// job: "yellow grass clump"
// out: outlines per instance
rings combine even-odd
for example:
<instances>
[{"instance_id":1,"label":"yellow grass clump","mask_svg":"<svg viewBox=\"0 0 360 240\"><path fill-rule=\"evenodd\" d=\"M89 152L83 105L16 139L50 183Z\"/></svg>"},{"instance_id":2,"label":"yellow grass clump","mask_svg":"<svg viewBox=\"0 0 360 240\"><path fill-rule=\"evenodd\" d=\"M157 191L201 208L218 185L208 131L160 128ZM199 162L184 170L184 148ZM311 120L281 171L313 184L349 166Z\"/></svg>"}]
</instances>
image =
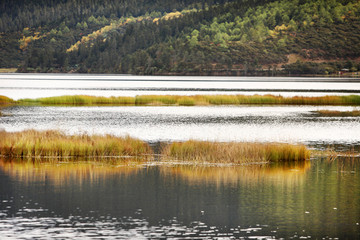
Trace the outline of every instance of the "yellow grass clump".
<instances>
[{"instance_id":1,"label":"yellow grass clump","mask_svg":"<svg viewBox=\"0 0 360 240\"><path fill-rule=\"evenodd\" d=\"M47 105L134 105L138 106L151 105L174 105L183 106L206 105L286 105L345 105L356 106L360 105L360 96L356 95L340 96L332 96L310 97L302 96L288 97L269 95L194 95L190 96L170 95L141 95L134 97L103 97L80 95L76 95L74 96L63 96L32 99L22 99L17 102L22 103L31 103Z\"/></svg>"},{"instance_id":2,"label":"yellow grass clump","mask_svg":"<svg viewBox=\"0 0 360 240\"><path fill-rule=\"evenodd\" d=\"M17 68L0 68L0 73L15 73L17 70Z\"/></svg>"},{"instance_id":3,"label":"yellow grass clump","mask_svg":"<svg viewBox=\"0 0 360 240\"><path fill-rule=\"evenodd\" d=\"M16 102L12 99L8 97L1 95L0 96L0 105L5 104L13 103Z\"/></svg>"},{"instance_id":4,"label":"yellow grass clump","mask_svg":"<svg viewBox=\"0 0 360 240\"><path fill-rule=\"evenodd\" d=\"M162 156L179 160L218 163L239 163L262 162L279 162L302 161L308 160L310 157L310 151L303 145L297 145L274 143L256 143L234 142L226 143L190 140L185 142L175 142L166 146L162 151Z\"/></svg>"},{"instance_id":5,"label":"yellow grass clump","mask_svg":"<svg viewBox=\"0 0 360 240\"><path fill-rule=\"evenodd\" d=\"M64 95L66 96L49 97L34 99L22 99L18 101L21 103L37 103L45 105L134 105L135 101L136 100L132 97L103 97L97 96L77 95Z\"/></svg>"},{"instance_id":6,"label":"yellow grass clump","mask_svg":"<svg viewBox=\"0 0 360 240\"><path fill-rule=\"evenodd\" d=\"M61 132L51 130L45 131L27 130L25 131L12 133L3 131L0 132L0 154L6 157L27 158L60 157L60 158L69 157L118 157L122 156L145 157L152 154L151 148L147 144L140 140L128 137L116 137L112 135L94 135L90 136L85 134L79 135L67 135Z\"/></svg>"}]
</instances>

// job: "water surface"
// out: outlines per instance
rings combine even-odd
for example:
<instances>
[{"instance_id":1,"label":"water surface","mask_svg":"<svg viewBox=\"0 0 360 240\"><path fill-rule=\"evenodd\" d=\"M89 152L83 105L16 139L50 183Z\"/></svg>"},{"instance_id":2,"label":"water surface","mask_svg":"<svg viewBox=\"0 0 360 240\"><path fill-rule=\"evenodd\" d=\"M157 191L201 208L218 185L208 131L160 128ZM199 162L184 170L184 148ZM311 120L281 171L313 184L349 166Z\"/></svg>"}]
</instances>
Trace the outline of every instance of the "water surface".
<instances>
[{"instance_id":1,"label":"water surface","mask_svg":"<svg viewBox=\"0 0 360 240\"><path fill-rule=\"evenodd\" d=\"M271 239L275 238L314 239L330 238L355 239L360 238L360 186L359 161L348 161L328 162L324 159L300 164L276 166L236 166L222 167L175 165L152 166L136 165L125 166L119 165L110 166L93 163L63 163L58 165L8 162L0 161L0 235L2 239L22 237L44 239L52 237L67 239L102 238L157 238L161 237L174 238L190 237L199 239L221 237Z\"/></svg>"},{"instance_id":2,"label":"water surface","mask_svg":"<svg viewBox=\"0 0 360 240\"><path fill-rule=\"evenodd\" d=\"M321 110L327 110L350 111L359 108L339 106L220 106L166 107L162 106L152 107L140 107L136 106L126 107L57 107L31 106L15 106L1 110L5 116L0 118L0 127L8 131L19 131L27 129L35 129L39 130L52 129L60 130L70 134L78 133L99 134L113 134L119 136L129 135L149 142L168 141L184 141L189 139L219 141L239 141L280 142L329 145L340 144L352 146L360 143L359 135L360 131L360 117L321 117L314 111Z\"/></svg>"},{"instance_id":3,"label":"water surface","mask_svg":"<svg viewBox=\"0 0 360 240\"><path fill-rule=\"evenodd\" d=\"M126 164L119 162L112 165L96 162L60 163L52 164L18 163L16 159L0 160L0 239L17 239L21 238L44 239L54 238L67 239L119 238L148 239L170 238L213 239L281 239L360 239L360 161L352 159L331 161L315 158L302 164L251 166L214 166L139 164ZM322 117L315 113L319 110L349 111L360 110L356 107L332 106L239 106L153 107L70 107L12 106L1 109L0 129L9 131L57 129L70 134L76 133L126 135L139 138L153 144L166 141L184 141L190 139L220 141L245 141L303 143L313 148L323 149L329 146L341 151L360 150L360 117ZM142 76L47 74L0 74L0 94L16 99L65 95L128 96L147 94L193 95L198 94L271 94L287 96L314 96L360 94L360 80L355 78L256 78L222 77L172 77Z\"/></svg>"},{"instance_id":4,"label":"water surface","mask_svg":"<svg viewBox=\"0 0 360 240\"><path fill-rule=\"evenodd\" d=\"M287 96L314 96L360 94L360 78L308 78L286 77L190 77L168 76L144 76L110 75L76 74L0 74L0 95L4 95L17 100L21 98L34 98L67 95L85 95L104 96L108 97L113 96L159 95L185 95L208 94L242 94L249 95L258 94L262 95L269 94Z\"/></svg>"}]
</instances>

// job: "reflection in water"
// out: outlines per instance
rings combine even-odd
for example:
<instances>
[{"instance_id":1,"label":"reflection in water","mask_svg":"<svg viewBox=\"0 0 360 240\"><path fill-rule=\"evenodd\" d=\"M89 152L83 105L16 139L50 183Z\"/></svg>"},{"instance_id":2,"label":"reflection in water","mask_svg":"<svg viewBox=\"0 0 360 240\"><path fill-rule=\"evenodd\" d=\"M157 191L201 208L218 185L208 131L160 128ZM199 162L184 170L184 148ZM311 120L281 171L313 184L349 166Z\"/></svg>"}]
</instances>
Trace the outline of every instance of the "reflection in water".
<instances>
[{"instance_id":1,"label":"reflection in water","mask_svg":"<svg viewBox=\"0 0 360 240\"><path fill-rule=\"evenodd\" d=\"M170 167L164 166L160 168L161 174L168 177L173 176L178 176L187 180L190 184L209 183L215 183L218 187L225 184L228 185L249 184L256 185L263 181L278 185L278 184L292 186L297 186L304 182L305 176L304 174L310 169L311 165L310 161L303 162L276 164L252 165L238 167L240 166L232 166L227 167L225 166L219 167L184 165L179 165Z\"/></svg>"},{"instance_id":2,"label":"reflection in water","mask_svg":"<svg viewBox=\"0 0 360 240\"><path fill-rule=\"evenodd\" d=\"M248 238L256 236L281 238L300 237L322 238L326 237L355 239L360 236L360 175L358 171L360 167L360 161L336 161L332 162L317 160L300 164L248 166L220 166L164 165L152 166L144 164L128 163L123 165L105 164L93 162L47 164L19 163L15 161L0 161L0 235L9 237L26 236L45 238L53 237L68 238L117 237L124 238L140 238L179 237L205 238L222 237Z\"/></svg>"},{"instance_id":3,"label":"reflection in water","mask_svg":"<svg viewBox=\"0 0 360 240\"><path fill-rule=\"evenodd\" d=\"M118 166L109 163L93 162L71 162L37 163L30 161L26 162L14 160L0 160L0 169L10 176L26 185L27 184L31 185L35 182L51 181L51 182L55 189L60 189L64 186L66 186L74 182L80 187L85 184L93 184L100 181L104 178L120 174L123 176L128 176L134 174L141 169L136 161L131 161L125 162Z\"/></svg>"},{"instance_id":4,"label":"reflection in water","mask_svg":"<svg viewBox=\"0 0 360 240\"><path fill-rule=\"evenodd\" d=\"M235 185L240 183L251 184L257 184L261 181L270 181L276 184L293 184L297 185L304 180L304 174L310 169L311 165L309 160L304 162L298 162L278 164L268 164L240 166L234 165L229 166L195 165L187 163L183 164L174 162L168 164L164 163L158 166L159 171L162 178L180 177L192 184L206 183L210 184L214 183L217 185L230 184ZM70 182L75 181L81 186L85 180L88 183L94 183L104 178L116 175L127 176L135 175L152 164L130 161L118 165L114 165L109 163L89 162L68 162L46 163L33 163L32 161L24 162L22 161L0 160L0 167L5 173L14 178L27 184L31 184L36 181L51 181L55 188L60 188Z\"/></svg>"}]
</instances>

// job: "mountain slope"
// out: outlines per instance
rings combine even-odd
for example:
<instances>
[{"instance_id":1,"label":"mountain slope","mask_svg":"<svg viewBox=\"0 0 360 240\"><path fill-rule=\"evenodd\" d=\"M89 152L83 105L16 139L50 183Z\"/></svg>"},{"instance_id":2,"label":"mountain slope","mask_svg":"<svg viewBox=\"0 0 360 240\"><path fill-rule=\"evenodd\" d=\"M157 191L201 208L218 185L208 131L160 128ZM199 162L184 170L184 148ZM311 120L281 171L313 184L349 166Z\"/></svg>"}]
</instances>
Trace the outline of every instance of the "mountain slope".
<instances>
[{"instance_id":1,"label":"mountain slope","mask_svg":"<svg viewBox=\"0 0 360 240\"><path fill-rule=\"evenodd\" d=\"M106 0L107 5L94 0L93 5L103 6L101 11L94 7L86 7L82 13L75 11L70 12L67 17L50 18L49 22L39 21L35 27L27 28L17 31L15 27L1 34L1 47L0 67L19 67L19 71L26 72L32 71L45 72L78 72L144 74L192 74L215 75L274 74L322 74L335 73L344 68L348 71L360 71L360 2L355 0L286 0L272 1L268 0L204 1L136 1L125 11L117 1ZM57 6L62 6L70 1L52 1ZM27 9L22 4L17 12ZM146 2L146 7L135 8ZM72 0L78 4L82 4L81 0ZM45 4L42 9L52 7ZM167 12L163 9L173 9ZM122 1L123 5L129 1Z\"/></svg>"}]
</instances>

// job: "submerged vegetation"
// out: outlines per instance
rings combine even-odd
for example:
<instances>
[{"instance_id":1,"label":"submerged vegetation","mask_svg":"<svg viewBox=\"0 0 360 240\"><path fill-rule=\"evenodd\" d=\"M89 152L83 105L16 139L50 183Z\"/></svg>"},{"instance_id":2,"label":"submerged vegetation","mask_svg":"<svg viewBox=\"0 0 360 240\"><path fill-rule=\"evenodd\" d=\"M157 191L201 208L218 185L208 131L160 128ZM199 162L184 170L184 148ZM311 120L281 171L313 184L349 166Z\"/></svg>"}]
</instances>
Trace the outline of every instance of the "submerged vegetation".
<instances>
[{"instance_id":1,"label":"submerged vegetation","mask_svg":"<svg viewBox=\"0 0 360 240\"><path fill-rule=\"evenodd\" d=\"M26 131L10 133L4 131L0 132L0 154L6 157L25 158L36 158L57 157L61 158L76 157L120 157L124 156L141 157L146 157L152 153L151 149L149 145L140 140L128 137L117 137L110 135L101 136L97 135L90 136L85 134L79 135L74 135L70 136L58 131L44 131L26 130Z\"/></svg>"},{"instance_id":2,"label":"submerged vegetation","mask_svg":"<svg viewBox=\"0 0 360 240\"><path fill-rule=\"evenodd\" d=\"M20 99L17 103L27 103L47 105L134 105L138 106L151 105L174 105L183 106L206 105L259 105L263 104L286 105L348 105L355 106L360 105L360 96L356 95L340 96L332 96L310 97L300 96L288 97L269 95L195 95L191 96L169 95L142 95L134 97L102 97L79 95L74 96L66 96L52 97L33 99Z\"/></svg>"},{"instance_id":3,"label":"submerged vegetation","mask_svg":"<svg viewBox=\"0 0 360 240\"><path fill-rule=\"evenodd\" d=\"M175 142L165 147L162 152L163 155L179 160L203 162L241 163L258 162L260 163L265 162L277 162L300 161L304 161L310 159L310 151L303 145L278 144L272 143L264 144L266 143L255 143L235 142L225 143L202 141L197 141L192 140L185 142Z\"/></svg>"}]
</instances>

